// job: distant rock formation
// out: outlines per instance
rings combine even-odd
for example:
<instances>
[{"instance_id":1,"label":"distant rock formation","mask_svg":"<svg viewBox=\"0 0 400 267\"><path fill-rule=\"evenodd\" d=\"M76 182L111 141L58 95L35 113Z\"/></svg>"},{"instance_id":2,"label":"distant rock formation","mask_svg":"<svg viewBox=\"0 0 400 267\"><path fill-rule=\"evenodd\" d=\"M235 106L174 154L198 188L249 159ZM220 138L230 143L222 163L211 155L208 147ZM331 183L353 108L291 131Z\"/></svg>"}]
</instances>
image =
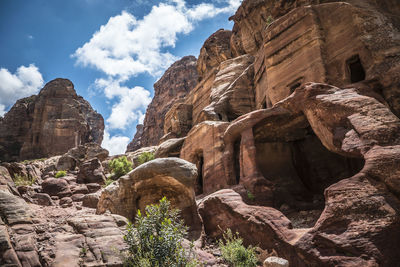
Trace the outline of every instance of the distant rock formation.
<instances>
[{"instance_id":1,"label":"distant rock formation","mask_svg":"<svg viewBox=\"0 0 400 267\"><path fill-rule=\"evenodd\" d=\"M196 58L193 56L187 56L174 63L154 85L154 97L147 109L143 127L139 126L132 142L128 145L127 152L134 151L142 147L158 145L160 139L164 134L164 117L168 110L179 100L184 98L189 91L195 87L198 79L196 67Z\"/></svg>"},{"instance_id":2,"label":"distant rock formation","mask_svg":"<svg viewBox=\"0 0 400 267\"><path fill-rule=\"evenodd\" d=\"M11 109L0 121L0 161L16 161L28 159L40 158L63 154L73 147L90 142L101 144L103 138L104 124L103 118L100 114L93 110L89 103L80 96L77 95L72 82L66 79L59 78L47 83L37 96L36 95L18 100Z\"/></svg>"}]
</instances>

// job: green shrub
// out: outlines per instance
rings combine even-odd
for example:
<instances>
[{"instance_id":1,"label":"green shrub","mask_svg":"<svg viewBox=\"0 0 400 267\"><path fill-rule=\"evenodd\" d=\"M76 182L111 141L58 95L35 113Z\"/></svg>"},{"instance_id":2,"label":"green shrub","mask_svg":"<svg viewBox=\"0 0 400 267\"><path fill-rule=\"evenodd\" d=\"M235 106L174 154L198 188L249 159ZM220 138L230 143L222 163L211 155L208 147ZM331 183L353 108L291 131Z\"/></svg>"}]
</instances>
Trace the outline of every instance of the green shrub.
<instances>
[{"instance_id":1,"label":"green shrub","mask_svg":"<svg viewBox=\"0 0 400 267\"><path fill-rule=\"evenodd\" d=\"M134 225L128 224L128 232L124 237L129 247L129 251L126 259L125 266L174 267L197 266L197 262L192 258L191 251L187 251L183 248L181 243L187 234L187 228L179 217L179 210L175 209L170 209L170 203L165 197L159 201L159 205L150 205L145 208L145 214L142 214L139 210L136 216Z\"/></svg>"},{"instance_id":2,"label":"green shrub","mask_svg":"<svg viewBox=\"0 0 400 267\"><path fill-rule=\"evenodd\" d=\"M267 18L266 25L267 23L267 27L268 26L274 22L274 20L272 16L270 14Z\"/></svg>"},{"instance_id":3,"label":"green shrub","mask_svg":"<svg viewBox=\"0 0 400 267\"><path fill-rule=\"evenodd\" d=\"M112 173L118 178L126 174L132 170L132 162L129 161L126 156L121 156L123 157L116 158L112 160L109 164L109 167Z\"/></svg>"},{"instance_id":4,"label":"green shrub","mask_svg":"<svg viewBox=\"0 0 400 267\"><path fill-rule=\"evenodd\" d=\"M30 186L35 183L35 179L30 179L29 177L21 175L15 174L14 175L14 182L16 186Z\"/></svg>"},{"instance_id":5,"label":"green shrub","mask_svg":"<svg viewBox=\"0 0 400 267\"><path fill-rule=\"evenodd\" d=\"M154 153L148 152L143 152L138 158L139 165L143 164L147 162L155 159Z\"/></svg>"},{"instance_id":6,"label":"green shrub","mask_svg":"<svg viewBox=\"0 0 400 267\"><path fill-rule=\"evenodd\" d=\"M247 196L250 201L254 201L255 199L255 198L254 194L250 191L248 189L247 194Z\"/></svg>"},{"instance_id":7,"label":"green shrub","mask_svg":"<svg viewBox=\"0 0 400 267\"><path fill-rule=\"evenodd\" d=\"M114 182L114 180L110 178L107 178L105 181L105 185L104 183L103 187L107 187L109 185Z\"/></svg>"},{"instance_id":8,"label":"green shrub","mask_svg":"<svg viewBox=\"0 0 400 267\"><path fill-rule=\"evenodd\" d=\"M63 170L61 170L57 172L55 176L55 178L60 178L66 176L67 172Z\"/></svg>"},{"instance_id":9,"label":"green shrub","mask_svg":"<svg viewBox=\"0 0 400 267\"><path fill-rule=\"evenodd\" d=\"M223 235L223 240L219 240L219 245L223 259L229 264L235 267L253 267L257 266L257 258L254 247L250 247L246 248L243 244L243 240L240 238L238 233L234 234L232 232L229 228Z\"/></svg>"}]
</instances>

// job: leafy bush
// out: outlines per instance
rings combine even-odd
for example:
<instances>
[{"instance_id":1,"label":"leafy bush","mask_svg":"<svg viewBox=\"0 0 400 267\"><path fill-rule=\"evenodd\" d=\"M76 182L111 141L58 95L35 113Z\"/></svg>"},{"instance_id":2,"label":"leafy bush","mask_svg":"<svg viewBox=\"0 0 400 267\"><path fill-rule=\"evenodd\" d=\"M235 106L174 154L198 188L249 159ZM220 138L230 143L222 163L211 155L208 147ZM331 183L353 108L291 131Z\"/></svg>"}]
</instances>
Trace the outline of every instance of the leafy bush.
<instances>
[{"instance_id":1,"label":"leafy bush","mask_svg":"<svg viewBox=\"0 0 400 267\"><path fill-rule=\"evenodd\" d=\"M197 262L192 258L191 251L187 251L183 248L181 243L187 234L187 228L179 217L179 210L175 209L170 209L170 203L165 197L160 200L159 205L150 205L145 208L145 215L138 211L136 216L134 225L128 224L128 232L124 237L129 247L129 251L126 260L126 266L172 267L197 266Z\"/></svg>"},{"instance_id":2,"label":"leafy bush","mask_svg":"<svg viewBox=\"0 0 400 267\"><path fill-rule=\"evenodd\" d=\"M123 157L116 158L112 160L109 164L109 167L112 173L118 178L126 174L132 170L132 162L129 161L126 156L121 156Z\"/></svg>"},{"instance_id":3,"label":"leafy bush","mask_svg":"<svg viewBox=\"0 0 400 267\"><path fill-rule=\"evenodd\" d=\"M103 187L107 187L109 185L114 182L114 180L110 178L107 178L105 181L105 185L104 183Z\"/></svg>"},{"instance_id":4,"label":"leafy bush","mask_svg":"<svg viewBox=\"0 0 400 267\"><path fill-rule=\"evenodd\" d=\"M139 165L144 164L144 163L155 159L154 153L148 152L143 152L138 158Z\"/></svg>"},{"instance_id":5,"label":"leafy bush","mask_svg":"<svg viewBox=\"0 0 400 267\"><path fill-rule=\"evenodd\" d=\"M253 267L257 266L257 258L254 247L250 247L246 248L243 244L243 240L240 238L238 233L234 234L232 232L229 228L223 235L223 240L219 240L219 245L223 259L229 264L233 265L235 267Z\"/></svg>"},{"instance_id":6,"label":"leafy bush","mask_svg":"<svg viewBox=\"0 0 400 267\"><path fill-rule=\"evenodd\" d=\"M60 171L59 171L55 174L55 178L60 178L66 176L67 172L63 170Z\"/></svg>"},{"instance_id":7,"label":"leafy bush","mask_svg":"<svg viewBox=\"0 0 400 267\"><path fill-rule=\"evenodd\" d=\"M35 183L35 179L30 179L29 177L21 175L15 174L14 177L14 182L16 186L30 186Z\"/></svg>"}]
</instances>

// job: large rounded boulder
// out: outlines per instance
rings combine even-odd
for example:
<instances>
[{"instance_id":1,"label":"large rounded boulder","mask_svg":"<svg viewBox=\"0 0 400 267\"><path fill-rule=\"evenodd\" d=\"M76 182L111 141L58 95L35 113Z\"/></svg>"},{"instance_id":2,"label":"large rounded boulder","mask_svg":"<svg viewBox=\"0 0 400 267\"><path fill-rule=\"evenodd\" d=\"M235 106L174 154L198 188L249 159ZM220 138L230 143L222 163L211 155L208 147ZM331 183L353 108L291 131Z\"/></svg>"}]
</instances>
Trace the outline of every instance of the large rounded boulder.
<instances>
[{"instance_id":1,"label":"large rounded boulder","mask_svg":"<svg viewBox=\"0 0 400 267\"><path fill-rule=\"evenodd\" d=\"M182 217L188 225L193 236L199 234L201 230L201 226L195 200L194 185L197 174L197 170L194 164L178 158L160 158L148 162L140 166L118 180L103 190L97 208L97 213L104 213L107 209L111 212L124 216L133 221L138 209L144 210L147 205L156 204L165 196L170 201L173 208L177 208L181 210Z\"/></svg>"}]
</instances>

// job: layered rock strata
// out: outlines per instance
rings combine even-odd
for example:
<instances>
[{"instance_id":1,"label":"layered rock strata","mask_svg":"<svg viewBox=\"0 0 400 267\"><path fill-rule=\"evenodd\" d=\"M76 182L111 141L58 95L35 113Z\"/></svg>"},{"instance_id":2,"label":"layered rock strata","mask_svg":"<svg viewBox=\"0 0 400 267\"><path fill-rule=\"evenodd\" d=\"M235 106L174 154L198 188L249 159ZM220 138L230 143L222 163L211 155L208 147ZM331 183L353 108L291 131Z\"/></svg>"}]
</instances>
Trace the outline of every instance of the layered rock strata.
<instances>
[{"instance_id":1,"label":"layered rock strata","mask_svg":"<svg viewBox=\"0 0 400 267\"><path fill-rule=\"evenodd\" d=\"M194 88L197 82L196 58L192 56L187 56L174 63L154 85L154 98L147 108L142 130L139 127L132 142L128 145L127 152L132 152L142 147L158 145L160 139L164 134L164 119L167 112L175 102L185 97L188 92Z\"/></svg>"},{"instance_id":2,"label":"layered rock strata","mask_svg":"<svg viewBox=\"0 0 400 267\"><path fill-rule=\"evenodd\" d=\"M102 116L93 110L89 103L81 97L76 94L72 82L66 79L55 79L45 85L38 95L33 96L19 100L4 117L0 122L0 161L15 161L27 159L40 158L48 157L65 153L71 148L90 142L101 144L103 136L104 126L104 122Z\"/></svg>"}]
</instances>

